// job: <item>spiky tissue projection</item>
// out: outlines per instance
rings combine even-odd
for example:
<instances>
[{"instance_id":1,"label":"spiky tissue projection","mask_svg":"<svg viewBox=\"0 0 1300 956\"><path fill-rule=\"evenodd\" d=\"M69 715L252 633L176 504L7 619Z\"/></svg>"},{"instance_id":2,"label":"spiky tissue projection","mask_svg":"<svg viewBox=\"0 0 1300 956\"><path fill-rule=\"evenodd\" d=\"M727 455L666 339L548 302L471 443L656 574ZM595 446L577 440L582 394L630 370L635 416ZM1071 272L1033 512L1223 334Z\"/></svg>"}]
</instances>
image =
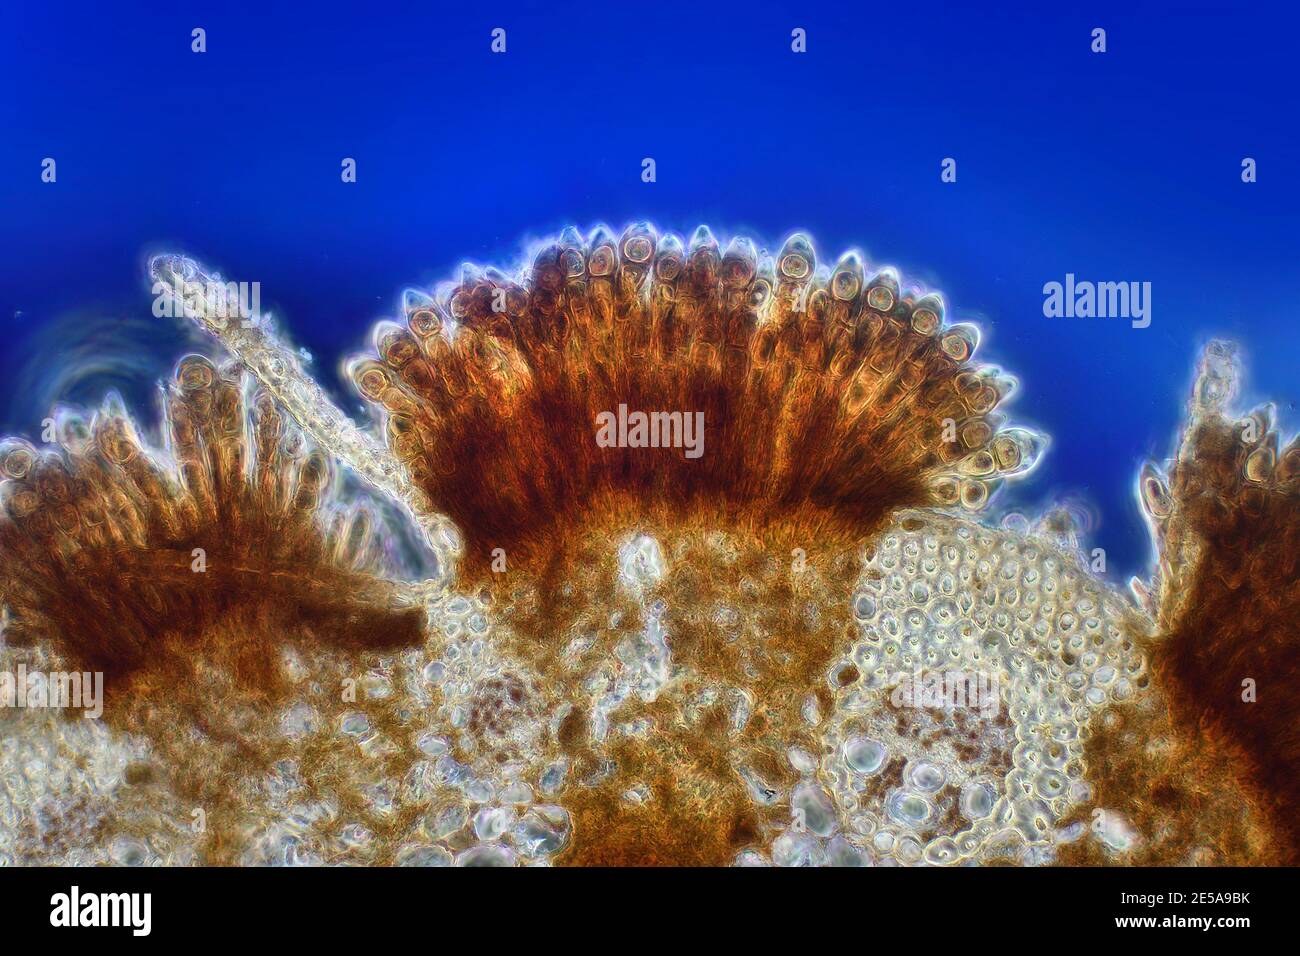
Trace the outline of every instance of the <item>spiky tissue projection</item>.
<instances>
[{"instance_id":1,"label":"spiky tissue projection","mask_svg":"<svg viewBox=\"0 0 1300 956\"><path fill-rule=\"evenodd\" d=\"M1136 589L1155 614L1159 639L1152 645L1152 663L1168 713L1120 711L1094 744L1102 789L1131 804L1138 824L1156 836L1141 862L1255 861L1293 865L1300 861L1300 836L1294 811L1300 796L1300 558L1300 438L1282 449L1271 405L1237 416L1230 409L1240 383L1239 357L1231 344L1214 340L1203 352L1189 404L1188 417L1173 459L1164 469L1153 463L1143 466L1136 489L1151 528L1157 556L1155 580ZM1139 733L1158 744L1161 753L1149 765L1134 765L1131 755ZM1249 805L1248 825L1242 826L1241 801ZM1233 786L1219 784L1224 772L1231 775Z\"/></svg>"},{"instance_id":2,"label":"spiky tissue projection","mask_svg":"<svg viewBox=\"0 0 1300 956\"><path fill-rule=\"evenodd\" d=\"M408 589L370 574L380 566L371 514L362 506L337 509L330 501L331 461L321 450L308 447L264 392L254 395L248 410L242 375L235 369L222 373L207 359L198 355L182 358L164 396L168 450L156 457L142 445L136 426L112 399L93 417L66 409L58 416L59 446L48 451L14 439L0 445L5 515L0 532L6 555L2 580L7 605L14 617L9 640L46 636L78 667L139 680L166 657L194 657L208 649L203 640L210 629L228 626L232 617L265 615L269 627L328 621L322 639L372 645L409 643L418 632L420 607L402 608ZM232 657L231 669L253 684L265 680L274 645L253 643L232 647L222 643L210 648L216 655ZM252 624L250 639L267 628Z\"/></svg>"},{"instance_id":3,"label":"spiky tissue projection","mask_svg":"<svg viewBox=\"0 0 1300 956\"><path fill-rule=\"evenodd\" d=\"M185 294L187 281L216 278L177 256L154 260L193 318L235 356L260 388L198 357L183 361L168 392L169 465L143 447L119 409L67 428L56 456L15 441L6 446L5 599L30 640L9 655L101 662L112 675L108 720L88 737L75 720L33 720L0 748L13 824L0 825L0 855L123 862L497 864L948 864L968 862L1275 862L1289 852L1276 776L1259 772L1283 732L1209 698L1186 710L1176 696L1243 655L1232 630L1198 653L1186 634L1230 619L1214 581L1274 580L1273 587L1229 586L1234 600L1285 635L1295 559L1278 558L1268 579L1227 559L1245 531L1271 543L1286 524L1287 455L1212 443L1213 417L1198 405L1189 432L1171 487L1152 468L1142 479L1156 518L1160 574L1134 601L1089 573L1070 523L1059 513L999 528L979 519L1000 483L1032 471L1046 437L1005 423L998 411L1015 379L974 362L977 329L947 322L943 300L852 254L820 267L810 239L796 233L772 256L744 237L721 243L703 228L688 242L637 223L622 233L564 231L516 274L466 267L460 283L402 297L403 320L377 326L374 352L348 363L349 376L377 411L382 441L346 419L261 321L230 321ZM399 584L355 547L361 531L335 532L326 454L392 499L423 532L439 572L424 584ZM601 417L628 412L703 414L700 455L685 441L598 441ZM283 413L324 453L298 458L279 436ZM104 632L88 627L82 599L129 610ZM1211 715L1220 729L1211 747L1193 748L1194 720ZM207 541L209 572L182 571L178 557ZM121 770L87 777L85 753L108 754ZM1288 660L1281 650L1258 652L1262 668ZM1197 393L1225 391L1207 371ZM118 524L140 533L103 543ZM33 747L51 769L32 776Z\"/></svg>"}]
</instances>

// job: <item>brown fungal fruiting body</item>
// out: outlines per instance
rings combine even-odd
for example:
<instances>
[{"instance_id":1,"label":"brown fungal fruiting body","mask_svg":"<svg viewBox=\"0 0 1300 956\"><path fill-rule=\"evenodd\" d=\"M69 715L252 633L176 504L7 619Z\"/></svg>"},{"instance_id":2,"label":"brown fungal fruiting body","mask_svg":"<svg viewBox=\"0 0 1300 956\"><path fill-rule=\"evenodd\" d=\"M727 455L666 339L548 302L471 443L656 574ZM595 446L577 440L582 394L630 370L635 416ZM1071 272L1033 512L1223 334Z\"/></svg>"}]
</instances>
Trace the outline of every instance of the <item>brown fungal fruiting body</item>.
<instances>
[{"instance_id":1,"label":"brown fungal fruiting body","mask_svg":"<svg viewBox=\"0 0 1300 956\"><path fill-rule=\"evenodd\" d=\"M573 525L640 518L648 510L684 519L697 510L742 525L801 513L800 520L862 530L902 505L933 501L979 509L1002 478L1029 470L1041 448L1042 437L1024 429L1004 429L995 409L1015 385L995 368L972 364L978 333L972 325L945 325L942 298L902 288L893 269L870 272L855 252L819 270L811 241L797 233L772 257L741 237L723 246L702 226L688 243L638 223L618 237L598 228L585 241L571 229L539 250L528 272L518 278L472 268L439 298L407 296L405 324L381 323L375 331L376 354L350 362L349 373L363 396L383 409L389 445L432 501L449 512L466 535L469 570L482 571L498 546L519 559L554 554L554 538Z\"/></svg>"}]
</instances>

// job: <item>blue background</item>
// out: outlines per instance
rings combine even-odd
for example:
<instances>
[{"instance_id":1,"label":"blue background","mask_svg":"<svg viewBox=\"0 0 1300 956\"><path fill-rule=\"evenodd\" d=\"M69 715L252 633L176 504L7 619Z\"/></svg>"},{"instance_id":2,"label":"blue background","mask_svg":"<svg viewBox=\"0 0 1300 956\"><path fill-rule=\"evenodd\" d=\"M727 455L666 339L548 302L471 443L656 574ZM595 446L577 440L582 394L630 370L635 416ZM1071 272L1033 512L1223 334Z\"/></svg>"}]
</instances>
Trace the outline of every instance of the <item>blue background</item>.
<instances>
[{"instance_id":1,"label":"blue background","mask_svg":"<svg viewBox=\"0 0 1300 956\"><path fill-rule=\"evenodd\" d=\"M448 280L461 260L514 264L527 240L563 227L646 218L684 234L703 221L725 236L742 230L774 245L796 227L810 231L825 262L851 246L946 294L950 319L976 319L985 333L980 355L1018 374L1023 386L1010 414L1053 435L1046 462L1016 495L1033 508L1068 497L1089 505L1116 577L1146 565L1149 545L1131 492L1140 460L1169 454L1201 344L1223 334L1244 345L1249 397L1277 400L1286 432L1296 428L1296 226L1300 202L1294 14L1281 6L1078 4L1060 12L1013 4L984 9L935 4L434 4L168 4L116 11L84 2L8 5L0 16L0 426L32 435L55 399L91 401L116 386L143 417L155 420L152 386L187 345L176 323L152 318L143 259L158 249L182 250L238 279L261 281L263 300L333 388L340 358L362 348L374 320L394 314L401 287ZM1043 318L1042 285L1069 272L1081 278L1153 282L1153 325L1141 331L1120 320ZM940 183L940 159L958 159L958 183ZM1090 53L1090 30L1107 28L1109 52ZM490 53L490 30L508 29L508 53ZM358 183L340 183L343 156L358 159ZM1240 182L1244 156L1258 160L1259 183ZM790 52L792 28L808 30L808 53ZM209 52L192 54L190 30L205 27ZM58 183L40 182L42 158L57 159ZM641 183L641 159L656 158L658 182Z\"/></svg>"}]
</instances>

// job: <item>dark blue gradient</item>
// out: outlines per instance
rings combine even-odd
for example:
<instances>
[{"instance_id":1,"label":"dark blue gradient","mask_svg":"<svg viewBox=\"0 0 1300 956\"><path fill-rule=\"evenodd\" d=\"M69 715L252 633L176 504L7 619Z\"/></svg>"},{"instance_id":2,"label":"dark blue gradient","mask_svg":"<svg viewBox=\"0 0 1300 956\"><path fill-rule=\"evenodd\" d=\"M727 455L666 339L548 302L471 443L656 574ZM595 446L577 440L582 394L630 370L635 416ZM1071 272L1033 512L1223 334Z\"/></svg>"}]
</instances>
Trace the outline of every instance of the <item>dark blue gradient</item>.
<instances>
[{"instance_id":1,"label":"dark blue gradient","mask_svg":"<svg viewBox=\"0 0 1300 956\"><path fill-rule=\"evenodd\" d=\"M19 4L0 12L0 336L0 425L33 435L53 399L92 400L105 382L151 419L153 383L186 345L182 332L151 315L143 258L160 248L184 251L236 278L262 283L263 299L336 390L339 359L361 347L374 320L394 313L401 288L449 279L461 260L514 263L527 239L573 224L649 219L682 233L705 221L722 235L744 230L773 244L804 227L829 261L851 245L946 294L950 320L975 319L985 332L981 355L1018 374L1023 386L1010 414L1053 435L1046 462L1018 494L1033 508L1070 495L1092 504L1113 574L1141 569L1149 548L1131 491L1140 460L1169 454L1200 345L1216 334L1239 340L1247 358L1249 397L1277 400L1284 431L1296 429L1296 230L1300 203L1294 39L1300 20L1291 6L1088 4L1057 12L1040 5L854 4L385 4L319 2L304 4ZM1153 324L1141 331L1118 319L1044 319L1042 285L1069 272L1086 279L1153 283ZM1091 28L1107 28L1109 52L1089 52ZM507 28L508 53L489 52L490 30ZM341 158L358 160L359 182L340 182ZM208 53L190 53L191 28L206 28ZM958 160L958 183L940 183L942 158ZM808 53L791 53L792 28L808 30ZM1259 182L1241 183L1241 160L1257 159ZM40 182L42 158L56 158L58 183ZM640 182L642 157L656 159L658 182Z\"/></svg>"}]
</instances>

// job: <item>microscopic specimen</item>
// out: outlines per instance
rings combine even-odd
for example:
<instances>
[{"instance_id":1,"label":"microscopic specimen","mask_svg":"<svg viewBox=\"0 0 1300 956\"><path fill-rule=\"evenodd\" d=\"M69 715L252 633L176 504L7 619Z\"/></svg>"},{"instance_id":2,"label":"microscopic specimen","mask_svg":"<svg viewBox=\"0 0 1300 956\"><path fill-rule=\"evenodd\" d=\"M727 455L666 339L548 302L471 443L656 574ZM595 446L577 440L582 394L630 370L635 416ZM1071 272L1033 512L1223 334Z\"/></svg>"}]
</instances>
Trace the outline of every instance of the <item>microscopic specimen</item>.
<instances>
[{"instance_id":1,"label":"microscopic specimen","mask_svg":"<svg viewBox=\"0 0 1300 956\"><path fill-rule=\"evenodd\" d=\"M1282 447L1270 407L1237 415L1238 354L1227 342L1207 344L1172 460L1143 467L1134 486L1152 532L1152 573L1122 589L1097 571L1070 509L990 517L1002 486L1030 478L1049 438L1006 417L1016 378L977 359L979 328L950 320L944 300L854 252L820 265L811 238L796 232L772 254L747 237L720 242L703 226L687 240L639 222L621 232L568 230L536 246L518 271L466 266L458 282L402 295L399 318L375 326L372 350L347 362L346 375L374 414L355 424L307 374L296 353L259 317L235 316L192 293L224 282L179 255L153 259L152 276L211 338L211 354L182 356L164 389L158 442L110 395L98 410L58 409L52 443L7 438L1 448L0 589L6 610L4 668L104 676L103 718L38 707L0 709L0 861L189 864L622 865L1295 864L1300 701L1300 444Z\"/></svg>"}]
</instances>

